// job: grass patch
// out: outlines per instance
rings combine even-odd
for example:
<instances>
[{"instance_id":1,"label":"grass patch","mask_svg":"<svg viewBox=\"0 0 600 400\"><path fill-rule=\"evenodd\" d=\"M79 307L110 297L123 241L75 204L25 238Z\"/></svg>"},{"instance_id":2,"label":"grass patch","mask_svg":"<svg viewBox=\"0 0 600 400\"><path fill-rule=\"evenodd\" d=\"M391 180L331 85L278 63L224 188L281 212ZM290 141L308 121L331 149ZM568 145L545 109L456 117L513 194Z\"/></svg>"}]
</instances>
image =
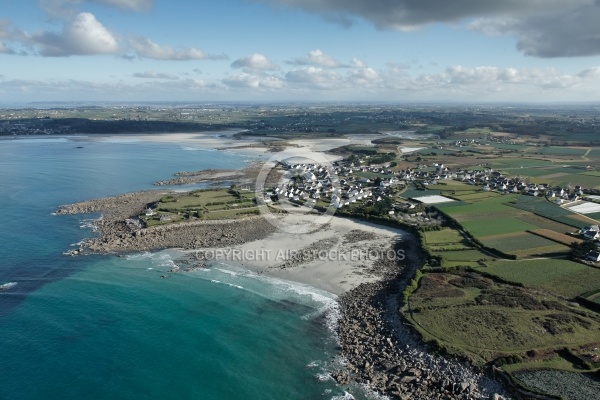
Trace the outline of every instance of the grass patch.
<instances>
[{"instance_id":1,"label":"grass patch","mask_svg":"<svg viewBox=\"0 0 600 400\"><path fill-rule=\"evenodd\" d=\"M461 243L464 239L462 235L457 231L453 229L446 228L438 231L432 231L424 232L424 234L427 244L433 244L431 245L440 244Z\"/></svg>"},{"instance_id":2,"label":"grass patch","mask_svg":"<svg viewBox=\"0 0 600 400\"><path fill-rule=\"evenodd\" d=\"M530 229L535 229L536 227L513 217L496 217L494 218L490 218L462 221L461 223L465 229L466 229L473 235L478 238L482 238L486 236L506 234L516 233L520 233ZM489 212L493 215L492 211Z\"/></svg>"},{"instance_id":3,"label":"grass patch","mask_svg":"<svg viewBox=\"0 0 600 400\"><path fill-rule=\"evenodd\" d=\"M258 215L260 212L257 207L248 209L244 209L222 210L208 213L204 215L205 218L211 220L228 219L232 219L244 217L251 215Z\"/></svg>"},{"instance_id":4,"label":"grass patch","mask_svg":"<svg viewBox=\"0 0 600 400\"><path fill-rule=\"evenodd\" d=\"M573 227L544 217L542 216L530 213L528 213L520 216L517 218L525 222L536 226L540 228L560 233L570 232L573 231Z\"/></svg>"},{"instance_id":5,"label":"grass patch","mask_svg":"<svg viewBox=\"0 0 600 400\"><path fill-rule=\"evenodd\" d=\"M471 250L449 251L444 252L443 257L450 262L455 261L466 261L475 262L475 263L479 260L488 260L492 258L490 256L476 249Z\"/></svg>"},{"instance_id":6,"label":"grass patch","mask_svg":"<svg viewBox=\"0 0 600 400\"><path fill-rule=\"evenodd\" d=\"M592 171L587 171L580 174L583 175L595 177L600 177L600 171L594 170Z\"/></svg>"},{"instance_id":7,"label":"grass patch","mask_svg":"<svg viewBox=\"0 0 600 400\"><path fill-rule=\"evenodd\" d=\"M501 278L505 280L548 291L567 298L574 298L581 294L600 289L600 270L589 266L564 259L537 259L539 260L497 261L488 263L487 267L480 267L481 271Z\"/></svg>"},{"instance_id":8,"label":"grass patch","mask_svg":"<svg viewBox=\"0 0 600 400\"><path fill-rule=\"evenodd\" d=\"M457 206L449 207L445 204L435 205L440 209L459 220L468 219L476 219L480 217L484 217L486 218L494 214L507 214L518 215L512 208L505 204L512 199L512 195L506 195L504 196L490 197L476 201L472 203L468 203L461 206Z\"/></svg>"},{"instance_id":9,"label":"grass patch","mask_svg":"<svg viewBox=\"0 0 600 400\"><path fill-rule=\"evenodd\" d=\"M449 273L426 273L421 277L419 287L410 296L409 319L426 340L434 341L451 353L466 354L472 361L481 363L512 356L517 362L527 357L526 354L550 354L565 347L585 346L593 342L600 327L600 316L590 311L571 307L568 303L548 294L543 294L531 289L500 283L476 273L459 271Z\"/></svg>"},{"instance_id":10,"label":"grass patch","mask_svg":"<svg viewBox=\"0 0 600 400\"><path fill-rule=\"evenodd\" d=\"M557 244L541 236L526 232L515 233L483 237L478 239L487 246L497 249L506 253L513 254L518 251L523 250L528 250L535 251L535 248L553 246Z\"/></svg>"},{"instance_id":11,"label":"grass patch","mask_svg":"<svg viewBox=\"0 0 600 400\"><path fill-rule=\"evenodd\" d=\"M547 146L549 147L544 147L538 150L539 153L546 155L557 155L578 156L582 156L586 153L588 149L584 148L555 146Z\"/></svg>"},{"instance_id":12,"label":"grass patch","mask_svg":"<svg viewBox=\"0 0 600 400\"><path fill-rule=\"evenodd\" d=\"M574 316L570 314L572 310L557 301L547 301L526 289L498 283L473 273L459 274L426 274L421 278L420 287L409 297L412 310L411 317L425 337L431 338L457 349L473 353L488 361L502 355L535 349L574 344L588 343L592 331L600 326L600 322L591 316L583 315Z\"/></svg>"}]
</instances>

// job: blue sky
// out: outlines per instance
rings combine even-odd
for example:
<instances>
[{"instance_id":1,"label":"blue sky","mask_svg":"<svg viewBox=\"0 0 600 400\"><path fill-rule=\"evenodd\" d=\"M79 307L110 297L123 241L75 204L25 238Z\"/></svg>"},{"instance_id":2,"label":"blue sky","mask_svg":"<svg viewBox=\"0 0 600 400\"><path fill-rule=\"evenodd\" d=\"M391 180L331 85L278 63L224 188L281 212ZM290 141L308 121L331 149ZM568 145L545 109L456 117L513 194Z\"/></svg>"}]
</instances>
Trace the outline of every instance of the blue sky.
<instances>
[{"instance_id":1,"label":"blue sky","mask_svg":"<svg viewBox=\"0 0 600 400\"><path fill-rule=\"evenodd\" d=\"M0 0L0 102L59 101L263 101L374 101L397 102L446 101L600 101L600 0L278 0L167 1L163 0Z\"/></svg>"}]
</instances>

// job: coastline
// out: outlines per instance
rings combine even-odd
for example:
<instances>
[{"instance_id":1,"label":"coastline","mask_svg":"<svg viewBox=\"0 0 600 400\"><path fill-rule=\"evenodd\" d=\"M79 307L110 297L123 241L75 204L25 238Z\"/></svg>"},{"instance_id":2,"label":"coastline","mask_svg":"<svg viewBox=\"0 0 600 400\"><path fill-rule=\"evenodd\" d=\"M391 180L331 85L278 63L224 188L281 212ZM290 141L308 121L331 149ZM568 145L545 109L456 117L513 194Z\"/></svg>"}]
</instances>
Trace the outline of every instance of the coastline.
<instances>
[{"instance_id":1,"label":"coastline","mask_svg":"<svg viewBox=\"0 0 600 400\"><path fill-rule=\"evenodd\" d=\"M172 192L163 190L153 190L91 200L61 206L56 210L55 215L100 213L102 217L92 222L98 236L84 239L76 250L65 252L70 255L91 253L114 254L170 249L181 249L189 262L201 267L207 261L218 261L236 264L252 271L282 279L307 284L339 296L363 283L378 281L396 270L396 259L404 259L403 249L397 252L391 248L395 242L410 235L400 230L346 218L334 217L316 232L302 234L281 232L261 216L250 216L233 220L196 220L143 228L132 218L144 210L147 205ZM291 216L298 225L311 217Z\"/></svg>"},{"instance_id":2,"label":"coastline","mask_svg":"<svg viewBox=\"0 0 600 400\"><path fill-rule=\"evenodd\" d=\"M237 264L255 273L304 284L337 295L340 313L336 333L340 344L339 369L330 375L340 386L354 382L364 385L374 392L394 398L465 399L506 399L501 384L461 362L431 355L409 327L405 326L398 312L401 292L421 264L416 236L410 233L340 217L333 217L330 222L317 231L309 234L282 233L260 216L252 216L234 220L185 222L143 229L127 220L143 210L147 203L157 200L165 194L164 190L133 193L61 206L55 214L102 213L102 217L94 222L100 236L84 240L71 255L91 253L118 254L174 248L184 251L183 265L201 269L211 260ZM368 249L362 253L356 249Z\"/></svg>"},{"instance_id":3,"label":"coastline","mask_svg":"<svg viewBox=\"0 0 600 400\"><path fill-rule=\"evenodd\" d=\"M397 255L390 249L395 240L401 240L405 232L349 219L333 217L330 222L315 232L300 234L275 231L264 237L229 247L225 252L217 247L189 250L195 259L206 259L238 265L256 273L305 284L334 294L339 296L364 283L378 281L397 269L393 259ZM390 256L390 260L385 260L386 253ZM302 217L297 217L298 223L302 222ZM358 251L357 246L361 246L363 250Z\"/></svg>"}]
</instances>

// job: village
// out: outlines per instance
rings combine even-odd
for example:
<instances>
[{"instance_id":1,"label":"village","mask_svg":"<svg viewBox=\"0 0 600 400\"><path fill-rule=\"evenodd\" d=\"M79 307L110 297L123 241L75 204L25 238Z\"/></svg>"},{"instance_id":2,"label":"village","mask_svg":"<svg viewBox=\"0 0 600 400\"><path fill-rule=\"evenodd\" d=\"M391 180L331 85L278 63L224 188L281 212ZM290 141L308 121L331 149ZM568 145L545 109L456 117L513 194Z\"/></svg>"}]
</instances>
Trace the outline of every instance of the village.
<instances>
[{"instance_id":1,"label":"village","mask_svg":"<svg viewBox=\"0 0 600 400\"><path fill-rule=\"evenodd\" d=\"M473 190L506 194L512 193L544 198L556 204L574 211L585 208L589 211L600 211L600 197L578 185L562 187L550 185L546 183L532 183L529 177L507 177L500 172L487 167L479 169L450 168L441 163L434 163L430 166L418 163L415 168L394 170L391 163L366 166L362 164L369 160L362 159L358 162L343 160L334 162L330 168L318 164L304 163L293 164L284 162L279 165L285 172L279 185L264 192L262 202L271 205L281 201L288 201L300 205L313 207L319 204L338 209L352 207L370 207L385 200L388 209L380 209L381 213L402 218L402 214L415 215L423 215L424 205L443 202L439 195L432 203L427 197L427 187L444 185L449 182L473 186ZM590 229L582 229L582 235L587 239L594 240L600 238L596 224ZM416 220L414 225L431 225L428 218ZM415 196L419 189L423 194ZM453 200L450 196L447 201Z\"/></svg>"}]
</instances>

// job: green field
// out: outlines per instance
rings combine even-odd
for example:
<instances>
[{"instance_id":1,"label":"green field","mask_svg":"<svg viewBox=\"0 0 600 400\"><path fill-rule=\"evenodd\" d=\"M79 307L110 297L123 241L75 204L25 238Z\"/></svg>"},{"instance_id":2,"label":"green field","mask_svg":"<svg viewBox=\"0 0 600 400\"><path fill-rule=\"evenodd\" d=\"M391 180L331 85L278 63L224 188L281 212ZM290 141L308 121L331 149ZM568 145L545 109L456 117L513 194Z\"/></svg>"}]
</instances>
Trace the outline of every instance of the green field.
<instances>
[{"instance_id":1,"label":"green field","mask_svg":"<svg viewBox=\"0 0 600 400\"><path fill-rule=\"evenodd\" d=\"M525 222L536 226L543 229L548 229L558 233L563 233L571 232L574 230L572 226L555 221L535 214L527 213L528 214L521 215L517 218Z\"/></svg>"},{"instance_id":2,"label":"green field","mask_svg":"<svg viewBox=\"0 0 600 400\"><path fill-rule=\"evenodd\" d=\"M144 214L140 215L140 219L148 226L162 225L186 220L197 219L226 219L235 218L257 213L258 210L254 202L255 194L251 192L238 191L227 189L211 189L209 190L199 190L188 193L164 196L161 200L152 206L154 210L154 215L148 217Z\"/></svg>"},{"instance_id":3,"label":"green field","mask_svg":"<svg viewBox=\"0 0 600 400\"><path fill-rule=\"evenodd\" d=\"M520 144L510 144L496 143L492 143L489 145L497 149L507 150L522 151L527 151L530 149L537 149L536 147L532 147L528 145Z\"/></svg>"},{"instance_id":4,"label":"green field","mask_svg":"<svg viewBox=\"0 0 600 400\"><path fill-rule=\"evenodd\" d=\"M493 159L491 163L492 168L497 169L502 171L506 169L512 170L516 170L524 168L541 167L547 167L555 165L547 160L541 160L529 158L510 158L504 157L502 158Z\"/></svg>"},{"instance_id":5,"label":"green field","mask_svg":"<svg viewBox=\"0 0 600 400\"><path fill-rule=\"evenodd\" d=\"M553 179L548 182L563 187L569 184L574 185L580 185L586 188L593 188L600 189L600 179L596 176L590 175L587 173L583 173L578 173L572 174Z\"/></svg>"},{"instance_id":6,"label":"green field","mask_svg":"<svg viewBox=\"0 0 600 400\"><path fill-rule=\"evenodd\" d=\"M502 214L517 215L512 208L505 204L518 195L501 195L494 197L490 197L478 200L471 203L460 206L449 206L445 204L436 205L436 207L454 217L458 220L467 219L475 219L481 217L486 217L492 214Z\"/></svg>"},{"instance_id":7,"label":"green field","mask_svg":"<svg viewBox=\"0 0 600 400\"><path fill-rule=\"evenodd\" d=\"M480 267L480 271L497 276L508 281L520 283L530 287L543 289L567 298L573 298L581 294L595 290L600 288L600 269L563 259L540 259L538 260L506 261L499 261L489 262L487 267Z\"/></svg>"},{"instance_id":8,"label":"green field","mask_svg":"<svg viewBox=\"0 0 600 400\"><path fill-rule=\"evenodd\" d=\"M485 245L499 250L509 254L517 254L517 252L523 256L543 253L548 252L560 252L567 253L570 248L550 240L534 234L526 232L519 232L519 233L482 237L478 239Z\"/></svg>"},{"instance_id":9,"label":"green field","mask_svg":"<svg viewBox=\"0 0 600 400\"><path fill-rule=\"evenodd\" d=\"M504 217L485 218L485 221L481 219L470 220L462 221L461 223L464 228L477 238L480 238L485 236L498 235L512 233L520 233L530 229L535 229L536 227L513 217Z\"/></svg>"},{"instance_id":10,"label":"green field","mask_svg":"<svg viewBox=\"0 0 600 400\"><path fill-rule=\"evenodd\" d=\"M566 246L555 242L541 236L526 232L542 228L561 234L572 231L586 224L582 217L542 198L515 194L505 195L486 192L464 196L455 196L468 202L459 205L453 204L442 204L435 206L440 210L453 218L474 237L486 246L521 258L561 253L566 254L570 249Z\"/></svg>"},{"instance_id":11,"label":"green field","mask_svg":"<svg viewBox=\"0 0 600 400\"><path fill-rule=\"evenodd\" d=\"M586 153L588 149L584 148L565 147L559 146L550 146L548 147L542 147L536 151L540 153L546 155L555 155L576 156L582 156Z\"/></svg>"},{"instance_id":12,"label":"green field","mask_svg":"<svg viewBox=\"0 0 600 400\"><path fill-rule=\"evenodd\" d=\"M425 240L428 245L436 245L447 244L462 243L464 240L463 236L457 231L453 229L446 228L438 231L432 231L424 232Z\"/></svg>"},{"instance_id":13,"label":"green field","mask_svg":"<svg viewBox=\"0 0 600 400\"><path fill-rule=\"evenodd\" d=\"M453 261L469 261L471 262L481 260L488 260L492 258L488 255L478 250L464 250L460 251L447 251L443 253L443 257L448 261L452 262Z\"/></svg>"},{"instance_id":14,"label":"green field","mask_svg":"<svg viewBox=\"0 0 600 400\"><path fill-rule=\"evenodd\" d=\"M593 171L589 171L581 173L581 175L591 176L600 178L600 171L594 170Z\"/></svg>"},{"instance_id":15,"label":"green field","mask_svg":"<svg viewBox=\"0 0 600 400\"><path fill-rule=\"evenodd\" d=\"M424 244L430 251L433 256L438 256L442 257L442 263L444 267L450 268L460 266L478 266L480 260L488 260L492 258L491 256L478 250L474 245L464 238L462 234L455 229L445 228L439 231L431 231L423 232Z\"/></svg>"},{"instance_id":16,"label":"green field","mask_svg":"<svg viewBox=\"0 0 600 400\"><path fill-rule=\"evenodd\" d=\"M533 290L496 282L479 274L471 272L458 271L454 273L427 273L422 276L418 289L410 296L409 319L426 340L434 341L451 353L467 354L476 363L490 362L500 357L512 354L522 355L531 350L544 351L567 346L587 345L597 339L597 332L600 328L600 316L590 311L580 310L549 294L541 294Z\"/></svg>"},{"instance_id":17,"label":"green field","mask_svg":"<svg viewBox=\"0 0 600 400\"><path fill-rule=\"evenodd\" d=\"M543 198L528 196L522 196L507 204L510 206L521 210L525 210L556 222L576 228L580 228L593 222L593 220L588 220L584 217L573 213L567 209L548 201Z\"/></svg>"}]
</instances>

